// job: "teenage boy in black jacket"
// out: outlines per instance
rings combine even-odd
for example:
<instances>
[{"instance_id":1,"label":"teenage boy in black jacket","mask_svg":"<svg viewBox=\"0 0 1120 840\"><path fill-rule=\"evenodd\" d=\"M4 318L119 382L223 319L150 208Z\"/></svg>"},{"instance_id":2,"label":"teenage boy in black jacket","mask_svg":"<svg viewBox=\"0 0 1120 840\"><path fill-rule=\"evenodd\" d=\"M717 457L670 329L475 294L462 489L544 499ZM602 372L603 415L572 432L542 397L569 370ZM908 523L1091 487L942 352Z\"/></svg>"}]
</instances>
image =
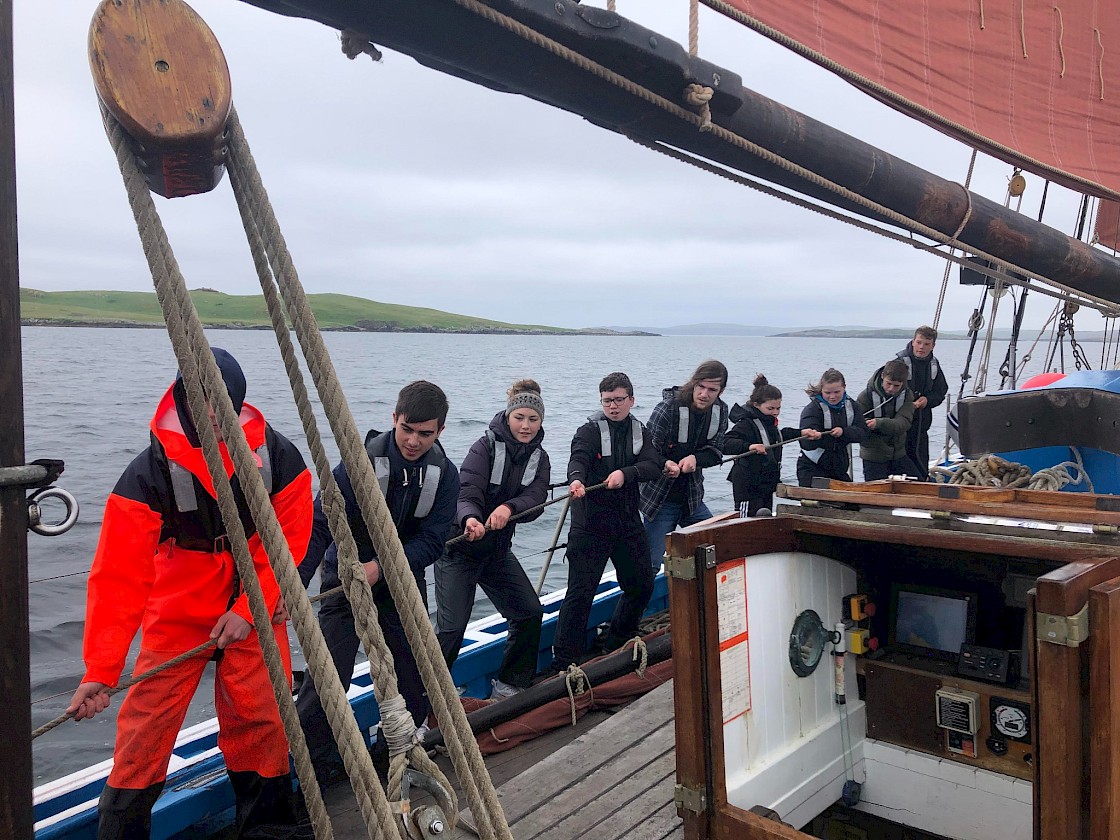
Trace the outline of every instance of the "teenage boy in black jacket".
<instances>
[{"instance_id":1,"label":"teenage boy in black jacket","mask_svg":"<svg viewBox=\"0 0 1120 840\"><path fill-rule=\"evenodd\" d=\"M366 451L374 465L389 510L421 594L426 604L425 570L441 556L455 513L460 484L457 467L447 458L437 439L444 428L449 405L443 390L428 381L416 381L401 389L393 416L393 429L385 433L370 432L366 439ZM345 467L340 463L333 472L346 503L346 513L378 614L378 622L394 660L399 690L417 727L423 724L430 706L395 603L382 574L378 558ZM351 607L343 591L324 599L318 620L345 689L349 687L359 643ZM313 763L322 782L328 780L340 762L331 730L312 680L303 682L296 705ZM299 571L305 587L322 563L321 586L323 592L339 585L338 556L320 498L315 499L313 534ZM387 753L379 749L374 761L386 760Z\"/></svg>"},{"instance_id":2,"label":"teenage boy in black jacket","mask_svg":"<svg viewBox=\"0 0 1120 840\"><path fill-rule=\"evenodd\" d=\"M916 330L913 338L903 350L895 355L907 366L909 373L907 384L914 398L914 418L906 439L907 455L917 468L920 480L928 480L928 467L930 462L928 433L933 421L933 409L944 403L948 390L947 380L933 351L937 338L937 331L930 326L920 326Z\"/></svg>"},{"instance_id":3,"label":"teenage boy in black jacket","mask_svg":"<svg viewBox=\"0 0 1120 840\"><path fill-rule=\"evenodd\" d=\"M649 543L639 510L638 483L660 477L666 459L658 454L645 427L630 414L634 405L633 386L626 373L614 372L599 383L602 411L595 413L574 435L567 472L573 503L567 550L569 571L567 593L560 612L553 650L553 669L561 670L578 661L585 650L591 605L608 558L613 562L622 594L611 621L605 648L613 651L637 633L638 624L652 594L654 574L649 562ZM605 482L607 486L588 495L585 488Z\"/></svg>"}]
</instances>

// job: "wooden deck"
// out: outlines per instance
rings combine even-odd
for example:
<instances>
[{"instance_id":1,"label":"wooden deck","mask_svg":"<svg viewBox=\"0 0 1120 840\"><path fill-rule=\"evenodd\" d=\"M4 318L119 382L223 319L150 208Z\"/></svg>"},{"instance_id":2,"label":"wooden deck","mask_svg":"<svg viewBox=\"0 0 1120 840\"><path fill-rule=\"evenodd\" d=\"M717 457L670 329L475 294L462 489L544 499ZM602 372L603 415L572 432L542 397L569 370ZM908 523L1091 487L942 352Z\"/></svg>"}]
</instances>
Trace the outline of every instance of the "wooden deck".
<instances>
[{"instance_id":1,"label":"wooden deck","mask_svg":"<svg viewBox=\"0 0 1120 840\"><path fill-rule=\"evenodd\" d=\"M672 803L675 780L675 751L673 721L673 689L671 681L612 715L594 711L580 720L577 726L558 730L513 750L486 759L515 840L683 840L683 826ZM364 838L368 836L348 786L343 783L324 792L338 838ZM467 840L476 836L462 824L448 835L449 840ZM449 778L455 780L448 758L438 759Z\"/></svg>"}]
</instances>

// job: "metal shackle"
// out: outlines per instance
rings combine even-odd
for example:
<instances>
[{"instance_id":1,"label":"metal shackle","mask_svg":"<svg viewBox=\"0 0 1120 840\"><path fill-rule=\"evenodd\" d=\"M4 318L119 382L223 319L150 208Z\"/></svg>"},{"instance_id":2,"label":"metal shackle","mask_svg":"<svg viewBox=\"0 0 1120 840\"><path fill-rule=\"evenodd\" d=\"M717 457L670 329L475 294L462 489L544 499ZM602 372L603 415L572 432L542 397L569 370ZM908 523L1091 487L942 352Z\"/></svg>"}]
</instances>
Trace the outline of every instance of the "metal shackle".
<instances>
[{"instance_id":1,"label":"metal shackle","mask_svg":"<svg viewBox=\"0 0 1120 840\"><path fill-rule=\"evenodd\" d=\"M80 510L78 501L71 493L60 487L51 486L34 491L28 498L28 529L43 536L56 536L67 532L77 522ZM59 499L65 507L65 516L61 521L54 524L45 523L42 518L42 512L40 502L46 499Z\"/></svg>"}]
</instances>

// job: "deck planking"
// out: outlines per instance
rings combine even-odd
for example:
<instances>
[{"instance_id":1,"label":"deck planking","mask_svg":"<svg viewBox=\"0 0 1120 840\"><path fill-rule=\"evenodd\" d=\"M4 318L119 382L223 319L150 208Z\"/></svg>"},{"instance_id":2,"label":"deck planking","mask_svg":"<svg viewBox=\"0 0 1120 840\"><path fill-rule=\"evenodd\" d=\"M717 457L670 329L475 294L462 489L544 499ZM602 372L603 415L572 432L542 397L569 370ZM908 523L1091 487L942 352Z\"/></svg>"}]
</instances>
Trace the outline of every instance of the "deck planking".
<instances>
[{"instance_id":1,"label":"deck planking","mask_svg":"<svg viewBox=\"0 0 1120 840\"><path fill-rule=\"evenodd\" d=\"M495 784L515 840L575 840L582 837L597 840L666 840L683 838L683 826L672 803L675 780L675 756L672 682L632 703L508 781ZM460 826L452 836L457 840L475 837Z\"/></svg>"},{"instance_id":2,"label":"deck planking","mask_svg":"<svg viewBox=\"0 0 1120 840\"><path fill-rule=\"evenodd\" d=\"M616 712L591 711L572 726L553 731L506 752L486 757L485 761L516 840L683 840L683 825L672 802L675 777L673 685L671 681ZM337 840L357 840L370 837L349 785L343 781L323 791ZM462 807L466 804L449 758L441 754L435 759L455 787ZM461 824L447 836L448 840L475 840L476 835ZM413 799L413 806L426 802L427 794ZM232 828L214 838L233 838Z\"/></svg>"}]
</instances>

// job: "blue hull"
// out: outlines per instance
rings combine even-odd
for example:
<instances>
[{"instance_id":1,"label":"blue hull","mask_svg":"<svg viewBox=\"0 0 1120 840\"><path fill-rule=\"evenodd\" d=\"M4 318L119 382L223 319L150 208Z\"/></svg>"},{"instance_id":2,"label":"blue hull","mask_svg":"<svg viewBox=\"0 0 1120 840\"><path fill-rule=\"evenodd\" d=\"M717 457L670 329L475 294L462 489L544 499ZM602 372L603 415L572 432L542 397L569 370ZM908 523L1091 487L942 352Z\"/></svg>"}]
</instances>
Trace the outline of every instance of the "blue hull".
<instances>
[{"instance_id":1,"label":"blue hull","mask_svg":"<svg viewBox=\"0 0 1120 840\"><path fill-rule=\"evenodd\" d=\"M1033 472L1080 458L1092 482L1093 491L1100 494L1120 494L1120 371L1077 371L1040 386L967 398L959 402L948 421L963 455L973 457L991 453L1028 466ZM1062 487L1066 492L1087 492L1090 488L1084 483Z\"/></svg>"}]
</instances>

